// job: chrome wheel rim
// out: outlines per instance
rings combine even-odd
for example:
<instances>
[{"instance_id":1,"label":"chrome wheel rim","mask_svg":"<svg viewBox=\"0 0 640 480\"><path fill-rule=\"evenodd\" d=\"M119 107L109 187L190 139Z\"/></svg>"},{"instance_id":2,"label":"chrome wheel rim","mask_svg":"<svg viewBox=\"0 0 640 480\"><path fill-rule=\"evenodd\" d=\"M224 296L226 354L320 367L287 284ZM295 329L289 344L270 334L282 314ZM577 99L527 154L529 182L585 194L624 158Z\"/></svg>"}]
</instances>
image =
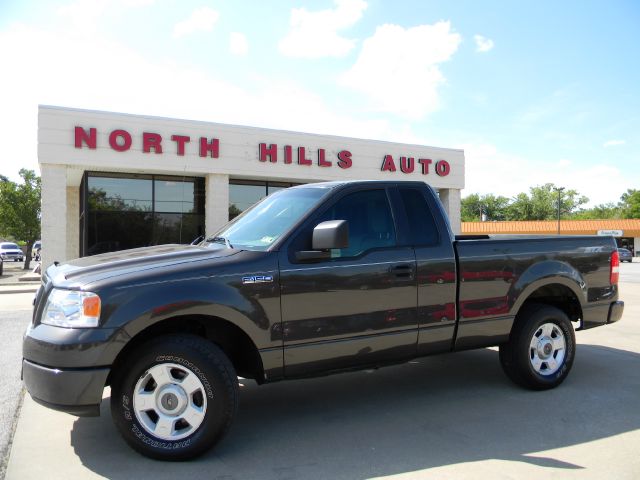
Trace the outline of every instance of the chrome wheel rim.
<instances>
[{"instance_id":1,"label":"chrome wheel rim","mask_svg":"<svg viewBox=\"0 0 640 480\"><path fill-rule=\"evenodd\" d=\"M566 351L566 340L562 329L557 325L553 323L545 323L536 330L531 340L530 345L529 355L532 366L537 373L544 376L552 375L558 371L564 362Z\"/></svg>"},{"instance_id":2,"label":"chrome wheel rim","mask_svg":"<svg viewBox=\"0 0 640 480\"><path fill-rule=\"evenodd\" d=\"M207 407L207 398L204 386L198 377L189 369L181 365L173 363L161 363L147 370L138 380L134 388L133 405L136 418L143 428L150 434L157 438L165 440L180 440L194 433L203 422Z\"/></svg>"}]
</instances>

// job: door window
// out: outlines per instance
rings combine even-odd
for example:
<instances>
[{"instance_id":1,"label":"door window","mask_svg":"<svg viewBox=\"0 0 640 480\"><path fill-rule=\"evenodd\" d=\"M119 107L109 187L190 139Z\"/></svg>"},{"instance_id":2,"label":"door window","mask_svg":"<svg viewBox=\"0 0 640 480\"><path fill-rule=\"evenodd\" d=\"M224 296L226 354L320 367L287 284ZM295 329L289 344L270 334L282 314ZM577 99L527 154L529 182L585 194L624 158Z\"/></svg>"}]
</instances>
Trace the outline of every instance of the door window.
<instances>
[{"instance_id":1,"label":"door window","mask_svg":"<svg viewBox=\"0 0 640 480\"><path fill-rule=\"evenodd\" d=\"M347 195L338 201L324 213L316 224L330 220L347 220L349 228L349 247L344 249L337 249L332 251L332 257L354 257L374 248L396 246L396 235L393 218L385 190L376 190L360 191Z\"/></svg>"}]
</instances>

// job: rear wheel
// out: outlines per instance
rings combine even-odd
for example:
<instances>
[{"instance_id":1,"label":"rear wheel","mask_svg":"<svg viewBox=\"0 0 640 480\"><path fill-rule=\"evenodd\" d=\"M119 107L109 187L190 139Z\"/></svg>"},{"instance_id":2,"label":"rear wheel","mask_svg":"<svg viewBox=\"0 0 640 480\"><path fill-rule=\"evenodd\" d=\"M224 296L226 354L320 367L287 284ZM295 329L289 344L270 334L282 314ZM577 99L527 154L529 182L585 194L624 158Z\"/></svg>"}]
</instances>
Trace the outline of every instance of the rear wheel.
<instances>
[{"instance_id":1,"label":"rear wheel","mask_svg":"<svg viewBox=\"0 0 640 480\"><path fill-rule=\"evenodd\" d=\"M564 312L554 307L540 304L526 306L518 315L510 336L509 342L500 346L499 358L504 371L511 380L524 387L536 390L552 389L562 383L567 376L572 366L575 355L575 335L570 320Z\"/></svg>"},{"instance_id":2,"label":"rear wheel","mask_svg":"<svg viewBox=\"0 0 640 480\"><path fill-rule=\"evenodd\" d=\"M234 368L222 350L207 340L193 335L170 335L156 338L137 349L115 374L112 383L111 408L113 420L124 439L135 450L148 457L164 460L186 460L202 454L219 441L229 428L237 409L238 385Z\"/></svg>"}]
</instances>

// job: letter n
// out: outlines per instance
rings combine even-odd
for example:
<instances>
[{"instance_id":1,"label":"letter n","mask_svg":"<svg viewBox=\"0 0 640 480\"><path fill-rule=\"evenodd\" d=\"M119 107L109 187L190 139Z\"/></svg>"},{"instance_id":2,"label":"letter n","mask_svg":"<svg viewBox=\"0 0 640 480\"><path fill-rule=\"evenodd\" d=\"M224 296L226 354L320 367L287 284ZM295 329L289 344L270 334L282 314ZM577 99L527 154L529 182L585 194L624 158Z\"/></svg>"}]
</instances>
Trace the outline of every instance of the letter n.
<instances>
[{"instance_id":1,"label":"letter n","mask_svg":"<svg viewBox=\"0 0 640 480\"><path fill-rule=\"evenodd\" d=\"M89 149L96 149L97 133L96 128L90 128L88 134L82 127L76 126L75 129L75 148L82 148L83 142Z\"/></svg>"}]
</instances>

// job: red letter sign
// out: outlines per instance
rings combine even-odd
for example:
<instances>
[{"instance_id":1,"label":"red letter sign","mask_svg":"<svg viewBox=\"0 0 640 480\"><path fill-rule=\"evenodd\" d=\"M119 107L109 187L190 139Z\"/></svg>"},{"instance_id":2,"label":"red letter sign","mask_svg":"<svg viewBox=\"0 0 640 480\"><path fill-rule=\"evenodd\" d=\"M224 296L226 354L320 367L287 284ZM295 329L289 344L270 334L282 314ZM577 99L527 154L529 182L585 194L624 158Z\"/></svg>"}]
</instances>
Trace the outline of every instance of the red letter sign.
<instances>
[{"instance_id":1,"label":"red letter sign","mask_svg":"<svg viewBox=\"0 0 640 480\"><path fill-rule=\"evenodd\" d=\"M439 176L447 176L450 172L450 167L449 163L445 160L441 160L436 162L435 166L436 174Z\"/></svg>"},{"instance_id":2,"label":"red letter sign","mask_svg":"<svg viewBox=\"0 0 640 480\"><path fill-rule=\"evenodd\" d=\"M305 149L305 147L299 147L298 150L298 164L303 165L312 165L312 161L311 160L306 158Z\"/></svg>"},{"instance_id":3,"label":"red letter sign","mask_svg":"<svg viewBox=\"0 0 640 480\"><path fill-rule=\"evenodd\" d=\"M423 175L427 175L429 172L429 166L432 162L432 160L430 159L419 159L418 163L419 162L421 164L422 168L422 173Z\"/></svg>"},{"instance_id":4,"label":"red letter sign","mask_svg":"<svg viewBox=\"0 0 640 480\"><path fill-rule=\"evenodd\" d=\"M292 147L289 145L285 145L284 148L284 163L287 164L291 164L292 162Z\"/></svg>"},{"instance_id":5,"label":"red letter sign","mask_svg":"<svg viewBox=\"0 0 640 480\"><path fill-rule=\"evenodd\" d=\"M277 163L277 144L270 144L268 148L265 143L259 143L259 161L266 162L268 157L271 163Z\"/></svg>"},{"instance_id":6,"label":"red letter sign","mask_svg":"<svg viewBox=\"0 0 640 480\"><path fill-rule=\"evenodd\" d=\"M171 138L172 141L176 142L177 148L177 155L182 156L184 156L185 152L185 144L191 141L189 136L176 135L172 135Z\"/></svg>"},{"instance_id":7,"label":"red letter sign","mask_svg":"<svg viewBox=\"0 0 640 480\"><path fill-rule=\"evenodd\" d=\"M394 172L396 171L396 167L392 156L390 155L385 155L381 169L382 172L387 171Z\"/></svg>"},{"instance_id":8,"label":"red letter sign","mask_svg":"<svg viewBox=\"0 0 640 480\"><path fill-rule=\"evenodd\" d=\"M162 154L162 148L161 143L162 139L161 135L154 133L143 132L143 153L150 153L152 148L156 154Z\"/></svg>"},{"instance_id":9,"label":"red letter sign","mask_svg":"<svg viewBox=\"0 0 640 480\"><path fill-rule=\"evenodd\" d=\"M200 157L207 157L209 152L212 158L219 158L219 140L214 138L209 142L207 137L200 137L200 151L199 153Z\"/></svg>"},{"instance_id":10,"label":"red letter sign","mask_svg":"<svg viewBox=\"0 0 640 480\"><path fill-rule=\"evenodd\" d=\"M412 157L407 158L405 157L401 157L400 160L400 168L402 172L406 174L411 173L414 171L414 158Z\"/></svg>"},{"instance_id":11,"label":"red letter sign","mask_svg":"<svg viewBox=\"0 0 640 480\"><path fill-rule=\"evenodd\" d=\"M83 141L89 149L96 149L96 145L97 133L96 128L89 128L89 134L81 127L75 126L75 148L82 148Z\"/></svg>"},{"instance_id":12,"label":"red letter sign","mask_svg":"<svg viewBox=\"0 0 640 480\"><path fill-rule=\"evenodd\" d=\"M318 152L318 165L321 167L330 167L332 166L332 162L326 160L325 157L325 150L323 149L319 149Z\"/></svg>"},{"instance_id":13,"label":"red letter sign","mask_svg":"<svg viewBox=\"0 0 640 480\"><path fill-rule=\"evenodd\" d=\"M131 135L127 131L123 130L115 130L110 133L109 139L109 143L112 149L120 152L127 151L131 147L132 141ZM118 142L118 138L122 138L122 142L120 145Z\"/></svg>"},{"instance_id":14,"label":"red letter sign","mask_svg":"<svg viewBox=\"0 0 640 480\"><path fill-rule=\"evenodd\" d=\"M351 152L346 150L345 150L338 152L338 166L343 169L346 169L351 167L352 165Z\"/></svg>"}]
</instances>

